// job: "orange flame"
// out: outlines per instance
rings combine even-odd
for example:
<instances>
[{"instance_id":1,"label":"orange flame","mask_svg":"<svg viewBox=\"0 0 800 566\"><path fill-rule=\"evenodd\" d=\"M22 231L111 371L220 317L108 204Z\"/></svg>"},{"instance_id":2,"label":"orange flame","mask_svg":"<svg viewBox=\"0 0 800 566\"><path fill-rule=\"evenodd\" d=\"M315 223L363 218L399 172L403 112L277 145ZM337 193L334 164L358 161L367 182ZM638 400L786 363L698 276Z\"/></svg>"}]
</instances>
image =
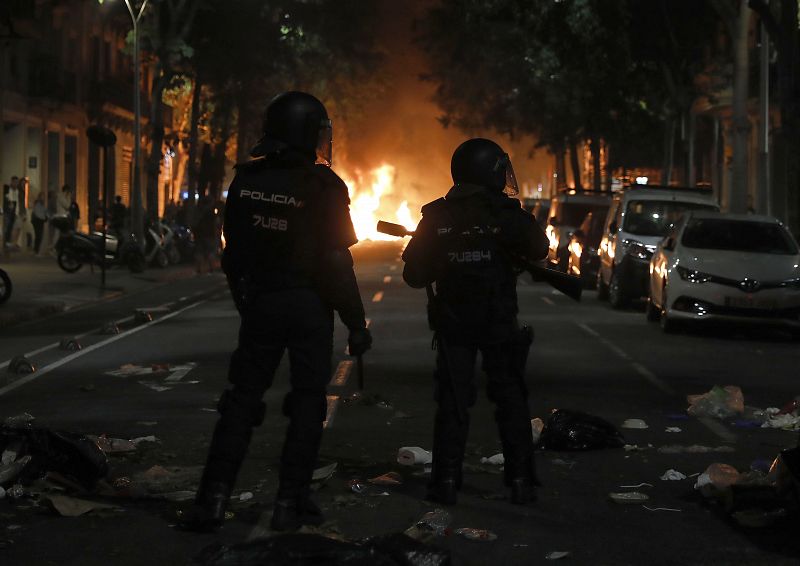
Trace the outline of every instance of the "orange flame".
<instances>
[{"instance_id":1,"label":"orange flame","mask_svg":"<svg viewBox=\"0 0 800 566\"><path fill-rule=\"evenodd\" d=\"M413 215L407 200L402 200L398 206L395 192L396 168L388 164L384 164L368 172L366 179L356 170L356 177L351 177L346 173L338 172L348 187L351 200L350 210L351 218L359 240L393 240L394 238L377 232L376 227L378 219L401 224L412 231L420 218Z\"/></svg>"}]
</instances>

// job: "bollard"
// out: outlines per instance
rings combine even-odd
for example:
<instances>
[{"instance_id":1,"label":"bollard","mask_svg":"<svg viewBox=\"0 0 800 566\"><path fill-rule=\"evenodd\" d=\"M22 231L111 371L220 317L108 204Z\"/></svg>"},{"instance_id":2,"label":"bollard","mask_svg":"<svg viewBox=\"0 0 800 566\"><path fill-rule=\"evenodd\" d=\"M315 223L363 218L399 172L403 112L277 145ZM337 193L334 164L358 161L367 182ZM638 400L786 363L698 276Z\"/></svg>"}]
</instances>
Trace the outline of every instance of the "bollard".
<instances>
[{"instance_id":1,"label":"bollard","mask_svg":"<svg viewBox=\"0 0 800 566\"><path fill-rule=\"evenodd\" d=\"M59 349L74 352L82 349L82 346L76 338L72 337L68 337L62 339L59 344Z\"/></svg>"},{"instance_id":2,"label":"bollard","mask_svg":"<svg viewBox=\"0 0 800 566\"><path fill-rule=\"evenodd\" d=\"M18 375L27 375L35 372L36 368L34 364L24 356L20 355L21 356L15 356L10 362L8 366L8 372Z\"/></svg>"},{"instance_id":3,"label":"bollard","mask_svg":"<svg viewBox=\"0 0 800 566\"><path fill-rule=\"evenodd\" d=\"M135 318L136 322L140 323L144 323L151 322L153 319L151 312L145 310L137 309L135 312Z\"/></svg>"},{"instance_id":4,"label":"bollard","mask_svg":"<svg viewBox=\"0 0 800 566\"><path fill-rule=\"evenodd\" d=\"M118 325L114 322L110 322L105 324L102 328L101 333L108 335L113 335L120 334L120 330Z\"/></svg>"}]
</instances>

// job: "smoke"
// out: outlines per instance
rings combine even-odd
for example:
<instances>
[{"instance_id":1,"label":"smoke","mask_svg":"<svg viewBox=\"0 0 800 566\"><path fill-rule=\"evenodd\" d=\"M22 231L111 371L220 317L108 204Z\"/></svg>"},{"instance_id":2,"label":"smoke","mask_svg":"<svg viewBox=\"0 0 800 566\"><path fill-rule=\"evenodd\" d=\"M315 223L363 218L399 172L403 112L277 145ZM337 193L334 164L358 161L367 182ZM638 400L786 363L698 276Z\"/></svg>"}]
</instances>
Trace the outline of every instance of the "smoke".
<instances>
[{"instance_id":1,"label":"smoke","mask_svg":"<svg viewBox=\"0 0 800 566\"><path fill-rule=\"evenodd\" d=\"M365 106L360 120L336 126L346 129L347 148L343 167L367 171L387 162L396 168L395 191L398 200L408 200L412 209L444 195L451 186L450 159L455 148L470 136L455 128L444 128L438 120L442 112L432 100L436 85L419 79L426 71L426 55L414 41L414 20L424 18L432 0L419 0L400 2L393 0L380 0L380 17L378 33L385 53L384 73L387 84L383 94ZM551 176L551 160L543 150L538 151L534 160L528 155L535 142L530 139L512 141L493 132L478 132L481 136L494 139L510 153L521 185L536 188L540 182L546 187Z\"/></svg>"}]
</instances>

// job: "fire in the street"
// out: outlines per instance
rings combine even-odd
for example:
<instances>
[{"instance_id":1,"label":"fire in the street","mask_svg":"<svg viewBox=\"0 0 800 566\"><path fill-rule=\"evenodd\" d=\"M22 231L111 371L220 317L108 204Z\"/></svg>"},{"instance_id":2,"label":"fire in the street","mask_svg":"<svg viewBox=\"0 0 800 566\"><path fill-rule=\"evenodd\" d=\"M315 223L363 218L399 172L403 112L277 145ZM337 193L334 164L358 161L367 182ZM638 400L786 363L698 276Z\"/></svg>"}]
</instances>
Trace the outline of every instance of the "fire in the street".
<instances>
[{"instance_id":1,"label":"fire in the street","mask_svg":"<svg viewBox=\"0 0 800 566\"><path fill-rule=\"evenodd\" d=\"M407 200L400 200L395 191L395 166L384 164L363 175L357 171L355 176L338 172L349 188L351 218L360 241L367 240L392 240L392 237L378 233L376 229L377 221L382 220L401 224L411 230L415 228L419 218L413 211Z\"/></svg>"}]
</instances>

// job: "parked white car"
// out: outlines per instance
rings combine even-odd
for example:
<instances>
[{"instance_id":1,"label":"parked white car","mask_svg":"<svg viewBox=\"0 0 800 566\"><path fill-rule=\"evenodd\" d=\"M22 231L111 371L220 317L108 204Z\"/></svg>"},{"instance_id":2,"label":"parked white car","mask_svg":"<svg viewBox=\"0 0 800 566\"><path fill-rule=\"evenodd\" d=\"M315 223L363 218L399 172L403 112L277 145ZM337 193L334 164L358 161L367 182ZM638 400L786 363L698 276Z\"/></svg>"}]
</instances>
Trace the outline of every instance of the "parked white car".
<instances>
[{"instance_id":1,"label":"parked white car","mask_svg":"<svg viewBox=\"0 0 800 566\"><path fill-rule=\"evenodd\" d=\"M647 317L650 321L660 320L664 331L671 331L682 322L713 320L778 325L800 329L800 250L791 233L776 218L753 215L740 215L695 211L684 215L658 247L650 263L650 278Z\"/></svg>"},{"instance_id":2,"label":"parked white car","mask_svg":"<svg viewBox=\"0 0 800 566\"><path fill-rule=\"evenodd\" d=\"M693 210L719 210L710 189L633 185L615 195L607 216L603 235L598 252L600 263L597 282L598 298L608 300L614 309L624 308L631 300L647 297L649 263L658 244L667 234L670 228L685 212Z\"/></svg>"}]
</instances>

